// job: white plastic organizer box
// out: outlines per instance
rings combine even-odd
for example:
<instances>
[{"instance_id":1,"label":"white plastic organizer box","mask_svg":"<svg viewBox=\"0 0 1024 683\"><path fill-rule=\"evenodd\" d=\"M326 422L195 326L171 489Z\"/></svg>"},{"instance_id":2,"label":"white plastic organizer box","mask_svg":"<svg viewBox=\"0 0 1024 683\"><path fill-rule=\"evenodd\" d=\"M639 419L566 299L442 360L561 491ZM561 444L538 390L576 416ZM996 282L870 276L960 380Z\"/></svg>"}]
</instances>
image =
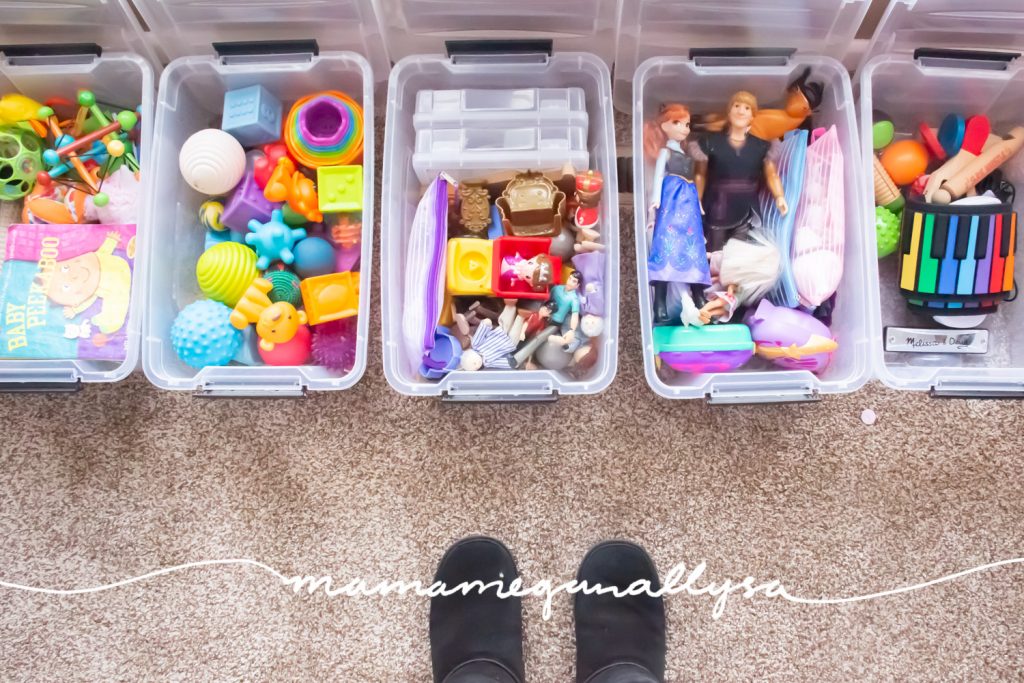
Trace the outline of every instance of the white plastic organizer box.
<instances>
[{"instance_id":1,"label":"white plastic organizer box","mask_svg":"<svg viewBox=\"0 0 1024 683\"><path fill-rule=\"evenodd\" d=\"M901 287L905 279L912 291L926 289L924 265L930 256L932 280L941 295L948 276L956 280L955 295L997 290L962 286L965 273L971 281L983 271L990 275L1019 244L1019 226L1014 230L1012 215L1024 208L1024 154L1017 153L998 168L1003 180L1017 189L1006 204L993 210L996 221L970 224L960 215L959 227L952 230L953 218L942 215L946 207L924 204L922 236L927 237L932 227L926 216L934 211L935 234L955 235L952 245L943 245L936 239L931 250L921 246L919 262L912 223L904 223L905 238L895 245L895 252L877 261L868 291L876 330L870 345L875 375L890 387L907 390L929 391L938 396L991 397L1024 397L1024 303L999 296L998 308L979 321L960 322L961 330L942 325L919 306L912 310ZM1020 55L1024 45L1024 6L1017 0L990 0L980 3L967 0L893 0L880 23L859 73L861 130L861 173L866 180L874 174L873 125L877 120L890 120L897 140L921 140L920 127L940 130L947 117L953 125L975 116L986 117L991 134L1005 138L1013 128L1023 125L1024 69ZM960 235L985 234L985 227L1003 239L986 245L979 239L975 253L959 242ZM1012 267L1002 274L1005 291L1017 291ZM868 195L864 210L874 212L874 204ZM873 229L870 250L874 253L876 241ZM961 306L972 307L970 295ZM931 173L940 162L929 162Z\"/></svg>"},{"instance_id":2,"label":"white plastic organizer box","mask_svg":"<svg viewBox=\"0 0 1024 683\"><path fill-rule=\"evenodd\" d=\"M620 105L630 101L633 119L635 227L645 371L650 388L665 398L707 398L714 402L739 403L811 400L820 394L853 392L869 380L872 321L867 293L872 285L873 244L865 232L864 191L852 88L848 73L836 59L847 48L867 8L867 3L824 0L803 3L746 1L713 7L703 2L652 2L625 0L619 56L616 61L616 98ZM821 85L820 101L810 120L814 128L835 128L843 158L845 243L842 278L837 291L830 330L838 344L827 367L819 372L775 368L769 361L756 357L732 372L681 372L658 366L655 355L651 288L648 282L648 205L652 188L654 163L645 157L643 146L644 123L657 116L663 103L684 103L693 115L723 115L732 94L741 90L752 92L761 108L783 108L787 87L809 70L808 79Z\"/></svg>"},{"instance_id":3,"label":"white plastic organizer box","mask_svg":"<svg viewBox=\"0 0 1024 683\"><path fill-rule=\"evenodd\" d=\"M244 396L299 396L306 390L346 390L358 381L365 369L372 263L374 156L374 72L370 63L382 73L387 69L372 6L359 0L322 4L289 0L261 6L256 14L248 3L220 2L194 3L174 0L136 2L161 51L172 60L162 73L157 104L153 172L150 185L154 200L147 207L153 233L143 356L146 376L160 388L194 391L203 395ZM187 138L203 128L219 128L226 91L259 85L282 103L285 114L298 99L319 91L340 90L361 105L363 113L363 175L357 339L354 366L345 374L311 364L283 366L235 364L197 369L180 360L171 343L171 326L181 309L203 297L196 281L196 262L204 250L205 231L197 218L200 204L208 198L189 187L179 171L179 152ZM256 43L219 45L216 53L211 43L242 40Z\"/></svg>"},{"instance_id":4,"label":"white plastic organizer box","mask_svg":"<svg viewBox=\"0 0 1024 683\"><path fill-rule=\"evenodd\" d=\"M138 149L143 185L152 172L149 147L153 132L154 73L150 62L139 53L151 56L141 34L141 29L125 4L103 0L81 0L76 3L38 1L5 3L0 18L0 95L23 95L43 103L50 98L64 98L73 102L78 90L90 90L102 106L138 110L140 131ZM70 390L90 382L113 382L123 379L138 365L146 270L144 251L150 235L149 226L140 214L136 219L135 258L131 299L123 327L126 353L123 360L49 359L45 360L5 359L0 351L0 388L7 390ZM11 218L0 227L6 238L8 224L21 222L21 201L6 201L0 213ZM79 329L78 318L66 320ZM63 45L60 40L73 41L74 45ZM88 316L91 309L83 309L80 314Z\"/></svg>"},{"instance_id":5,"label":"white plastic organizer box","mask_svg":"<svg viewBox=\"0 0 1024 683\"><path fill-rule=\"evenodd\" d=\"M396 62L389 79L383 170L381 280L384 371L390 386L404 394L462 400L545 400L564 394L591 394L605 389L615 376L618 326L618 205L610 70L618 7L618 1L513 4L493 1L473 3L471 13L463 3L380 0L379 5L389 52ZM557 158L556 169L572 161L576 171L599 171L604 182L597 218L605 256L601 278L605 302L604 331L592 340L597 363L581 374L551 369L454 369L438 379L426 379L420 372L420 361L403 353L403 296L409 264L406 259L411 227L426 186L437 173L447 171L455 179L494 180L495 176L535 170L533 163L549 164ZM469 153L447 168L439 155L417 158L418 141L448 139ZM446 57L442 39L541 39L526 46L500 41L454 46ZM469 157L479 155L490 158L481 165L468 165ZM605 49L602 55L590 54L594 49Z\"/></svg>"}]
</instances>

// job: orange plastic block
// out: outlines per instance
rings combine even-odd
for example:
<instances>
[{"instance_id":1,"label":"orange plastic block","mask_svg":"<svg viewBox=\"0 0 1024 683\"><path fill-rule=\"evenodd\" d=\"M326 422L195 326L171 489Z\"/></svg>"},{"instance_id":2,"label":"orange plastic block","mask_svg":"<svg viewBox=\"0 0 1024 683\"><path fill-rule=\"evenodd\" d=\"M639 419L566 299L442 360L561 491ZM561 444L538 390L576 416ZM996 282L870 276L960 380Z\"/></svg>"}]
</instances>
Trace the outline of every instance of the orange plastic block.
<instances>
[{"instance_id":1,"label":"orange plastic block","mask_svg":"<svg viewBox=\"0 0 1024 683\"><path fill-rule=\"evenodd\" d=\"M491 283L493 251L493 242L485 239L467 238L453 238L448 241L446 261L446 287L449 294L459 296L493 296Z\"/></svg>"},{"instance_id":2,"label":"orange plastic block","mask_svg":"<svg viewBox=\"0 0 1024 683\"><path fill-rule=\"evenodd\" d=\"M304 307L310 326L357 315L359 304L359 272L340 272L308 278L301 281L300 286Z\"/></svg>"}]
</instances>

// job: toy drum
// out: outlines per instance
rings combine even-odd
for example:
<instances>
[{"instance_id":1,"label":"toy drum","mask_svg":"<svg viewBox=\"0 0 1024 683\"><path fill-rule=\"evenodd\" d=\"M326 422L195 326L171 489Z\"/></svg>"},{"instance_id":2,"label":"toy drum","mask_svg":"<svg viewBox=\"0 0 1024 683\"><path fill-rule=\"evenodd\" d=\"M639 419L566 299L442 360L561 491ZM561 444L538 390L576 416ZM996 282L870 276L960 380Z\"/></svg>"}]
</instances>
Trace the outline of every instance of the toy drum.
<instances>
[{"instance_id":1,"label":"toy drum","mask_svg":"<svg viewBox=\"0 0 1024 683\"><path fill-rule=\"evenodd\" d=\"M1016 231L1017 215L1010 204L958 205L940 205L908 200L903 215L900 238L899 287L910 308L931 314L952 315L974 315L994 312L1000 302L1006 299L1014 289L1014 269L1017 235Z\"/></svg>"}]
</instances>

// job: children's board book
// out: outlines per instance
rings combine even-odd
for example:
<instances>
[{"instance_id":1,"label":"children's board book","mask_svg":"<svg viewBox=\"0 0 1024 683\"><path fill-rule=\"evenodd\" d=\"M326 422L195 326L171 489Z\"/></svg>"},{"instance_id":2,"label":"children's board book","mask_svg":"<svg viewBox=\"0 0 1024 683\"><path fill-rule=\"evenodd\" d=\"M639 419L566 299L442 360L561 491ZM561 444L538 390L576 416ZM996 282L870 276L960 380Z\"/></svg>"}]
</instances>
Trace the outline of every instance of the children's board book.
<instances>
[{"instance_id":1,"label":"children's board book","mask_svg":"<svg viewBox=\"0 0 1024 683\"><path fill-rule=\"evenodd\" d=\"M72 225L40 224L19 224L8 227L3 263L0 267L0 358L75 359L121 361L126 357L128 316L136 251L136 226L92 224Z\"/></svg>"}]
</instances>

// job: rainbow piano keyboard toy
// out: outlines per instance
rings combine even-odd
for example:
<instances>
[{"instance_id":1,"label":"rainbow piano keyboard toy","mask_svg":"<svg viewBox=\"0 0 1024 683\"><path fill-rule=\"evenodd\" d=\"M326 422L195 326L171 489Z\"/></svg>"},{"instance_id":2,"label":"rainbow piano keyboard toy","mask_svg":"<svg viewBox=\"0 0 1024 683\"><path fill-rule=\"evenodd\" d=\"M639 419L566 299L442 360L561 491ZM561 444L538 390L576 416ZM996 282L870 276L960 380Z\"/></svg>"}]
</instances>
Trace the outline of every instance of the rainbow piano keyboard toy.
<instances>
[{"instance_id":1,"label":"rainbow piano keyboard toy","mask_svg":"<svg viewBox=\"0 0 1024 683\"><path fill-rule=\"evenodd\" d=\"M964 205L938 205L908 200L904 210L901 228L901 253L899 261L899 289L912 309L945 315L992 313L1014 290L1014 269L1017 235L1017 216L1010 204Z\"/></svg>"}]
</instances>

